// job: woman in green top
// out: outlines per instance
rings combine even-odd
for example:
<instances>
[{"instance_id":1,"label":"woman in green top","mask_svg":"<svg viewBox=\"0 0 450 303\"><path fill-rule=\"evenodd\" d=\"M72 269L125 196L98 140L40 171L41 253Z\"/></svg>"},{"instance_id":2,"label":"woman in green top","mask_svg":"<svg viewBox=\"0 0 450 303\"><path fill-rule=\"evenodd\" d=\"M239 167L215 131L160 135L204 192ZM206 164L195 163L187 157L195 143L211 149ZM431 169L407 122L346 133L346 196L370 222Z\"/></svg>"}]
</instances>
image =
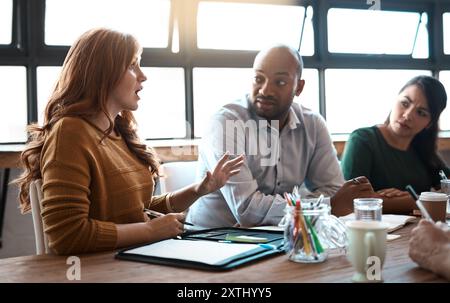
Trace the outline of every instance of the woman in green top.
<instances>
[{"instance_id":1,"label":"woman in green top","mask_svg":"<svg viewBox=\"0 0 450 303\"><path fill-rule=\"evenodd\" d=\"M349 179L359 176L366 176L379 196L384 199L383 208L385 213L410 213L416 208L414 199L405 190L406 185L411 185L418 193L439 188L440 184L439 170L443 170L448 176L450 171L437 153L438 120L441 113L446 107L447 97L444 86L435 78L428 76L417 76L406 83L400 91L395 103L387 119L384 124L355 130L347 141L341 164L345 179Z\"/></svg>"}]
</instances>

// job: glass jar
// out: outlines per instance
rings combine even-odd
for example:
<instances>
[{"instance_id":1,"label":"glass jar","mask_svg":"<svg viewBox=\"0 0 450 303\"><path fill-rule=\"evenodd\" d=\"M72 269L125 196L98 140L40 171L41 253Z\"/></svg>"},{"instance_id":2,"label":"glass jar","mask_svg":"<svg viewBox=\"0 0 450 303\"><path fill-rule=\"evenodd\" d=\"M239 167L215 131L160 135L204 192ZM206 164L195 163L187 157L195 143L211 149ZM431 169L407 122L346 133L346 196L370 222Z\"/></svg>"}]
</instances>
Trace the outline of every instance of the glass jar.
<instances>
[{"instance_id":1,"label":"glass jar","mask_svg":"<svg viewBox=\"0 0 450 303\"><path fill-rule=\"evenodd\" d=\"M285 215L278 225L284 228L284 249L291 261L303 263L316 263L326 261L330 249L345 249L347 244L346 229L344 224L334 216L330 214L330 208L326 203L313 208L311 203L302 203L303 206L301 210L292 206L287 205L285 209Z\"/></svg>"}]
</instances>

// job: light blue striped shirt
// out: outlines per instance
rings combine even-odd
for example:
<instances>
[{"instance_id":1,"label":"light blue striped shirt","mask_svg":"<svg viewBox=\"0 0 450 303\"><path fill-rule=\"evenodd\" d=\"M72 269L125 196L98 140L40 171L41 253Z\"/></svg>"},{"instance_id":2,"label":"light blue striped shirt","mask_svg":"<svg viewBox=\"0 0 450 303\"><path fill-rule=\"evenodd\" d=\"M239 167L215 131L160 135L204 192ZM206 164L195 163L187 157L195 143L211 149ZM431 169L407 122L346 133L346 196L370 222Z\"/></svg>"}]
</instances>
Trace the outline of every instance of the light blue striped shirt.
<instances>
[{"instance_id":1,"label":"light blue striped shirt","mask_svg":"<svg viewBox=\"0 0 450 303\"><path fill-rule=\"evenodd\" d=\"M248 95L240 100L224 106L214 115L200 144L199 149L197 180L201 180L207 170L212 171L218 160L227 150L232 154L238 155L245 151L245 163L241 168L241 172L231 178L220 190L204 196L191 206L188 215L188 220L196 225L204 227L217 227L232 226L237 223L242 226L277 225L283 216L286 203L282 196L284 192L292 192L294 185L303 185L314 194L322 193L326 196L331 196L343 185L344 179L338 161L335 149L323 118L318 114L295 103L291 106L287 123L280 134L275 122L269 125L265 119L258 116L250 110Z\"/></svg>"}]
</instances>

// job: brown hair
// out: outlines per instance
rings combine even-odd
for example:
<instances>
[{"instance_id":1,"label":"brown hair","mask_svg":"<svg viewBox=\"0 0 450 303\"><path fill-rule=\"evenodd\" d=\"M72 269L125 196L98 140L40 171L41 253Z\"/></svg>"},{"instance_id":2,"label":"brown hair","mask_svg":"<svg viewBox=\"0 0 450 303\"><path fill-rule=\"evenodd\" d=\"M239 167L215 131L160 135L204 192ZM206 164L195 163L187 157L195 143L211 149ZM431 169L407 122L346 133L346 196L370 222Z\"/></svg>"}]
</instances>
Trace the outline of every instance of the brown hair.
<instances>
[{"instance_id":1,"label":"brown hair","mask_svg":"<svg viewBox=\"0 0 450 303\"><path fill-rule=\"evenodd\" d=\"M43 126L32 124L27 127L29 134L28 144L21 155L21 160L25 169L21 176L13 182L18 183L20 192L19 197L22 213L30 212L29 191L29 185L33 180L41 178L40 163L41 153L46 137L57 122L64 117L77 117L88 118L104 112L110 123L109 128L105 130L103 139L114 130L121 134L132 153L146 165L148 165L155 179L158 175L159 162L154 152L139 140L136 131L136 122L133 115L130 111L123 111L115 117L110 117L106 109L106 102L109 94L116 85L141 49L136 39L131 35L103 28L98 28L85 32L71 47L65 59L62 70L45 110Z\"/></svg>"},{"instance_id":2,"label":"brown hair","mask_svg":"<svg viewBox=\"0 0 450 303\"><path fill-rule=\"evenodd\" d=\"M440 183L439 170L447 168L445 164L438 154L437 148L437 144L439 129L439 119L441 114L446 107L447 103L447 95L444 85L437 79L433 77L424 75L420 75L411 79L400 89L399 94L403 92L407 88L411 86L417 86L425 95L431 117L430 125L417 134L413 139L410 146L416 151L418 155L425 165L431 178L433 187L440 188ZM385 122L385 125L389 125L390 117L390 113Z\"/></svg>"}]
</instances>

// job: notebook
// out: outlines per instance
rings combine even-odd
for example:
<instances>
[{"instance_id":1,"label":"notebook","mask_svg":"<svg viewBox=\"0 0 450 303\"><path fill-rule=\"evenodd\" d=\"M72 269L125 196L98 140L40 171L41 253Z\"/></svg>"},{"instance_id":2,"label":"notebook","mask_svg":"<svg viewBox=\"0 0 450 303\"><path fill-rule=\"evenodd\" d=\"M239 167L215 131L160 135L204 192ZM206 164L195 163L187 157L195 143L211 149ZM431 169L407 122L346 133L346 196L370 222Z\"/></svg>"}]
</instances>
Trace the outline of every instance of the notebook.
<instances>
[{"instance_id":1,"label":"notebook","mask_svg":"<svg viewBox=\"0 0 450 303\"><path fill-rule=\"evenodd\" d=\"M216 265L224 263L227 260L237 255L247 253L260 247L256 244L234 244L213 242L211 241L201 241L189 240L169 239L149 245L138 247L133 249L127 250L127 254L133 254L150 257L165 258L197 262L201 262L210 265Z\"/></svg>"},{"instance_id":2,"label":"notebook","mask_svg":"<svg viewBox=\"0 0 450 303\"><path fill-rule=\"evenodd\" d=\"M411 222L413 222L416 218L415 216L401 215L386 214L382 215L382 222L386 222L389 226L387 232L390 233L403 227L406 223ZM338 218L344 222L352 220L356 220L355 219L354 213L351 213L351 214L344 216Z\"/></svg>"},{"instance_id":3,"label":"notebook","mask_svg":"<svg viewBox=\"0 0 450 303\"><path fill-rule=\"evenodd\" d=\"M283 233L279 231L256 230L239 228L215 228L198 231L191 231L182 235L181 239L169 239L157 242L133 247L121 250L116 254L115 258L142 262L193 268L212 270L227 270L259 259L278 254L283 253Z\"/></svg>"}]
</instances>

